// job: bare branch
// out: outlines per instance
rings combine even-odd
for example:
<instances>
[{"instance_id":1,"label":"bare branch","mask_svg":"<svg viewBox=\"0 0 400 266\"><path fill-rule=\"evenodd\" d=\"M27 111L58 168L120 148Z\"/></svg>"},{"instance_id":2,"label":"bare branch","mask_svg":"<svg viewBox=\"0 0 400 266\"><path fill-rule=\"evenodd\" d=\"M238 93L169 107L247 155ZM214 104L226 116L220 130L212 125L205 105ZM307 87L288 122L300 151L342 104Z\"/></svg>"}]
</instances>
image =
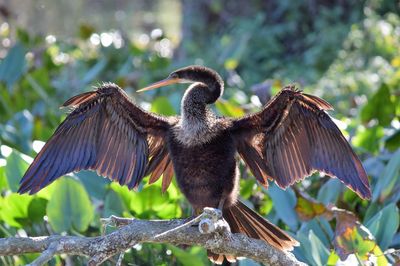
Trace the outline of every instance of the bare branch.
<instances>
[{"instance_id":1,"label":"bare branch","mask_svg":"<svg viewBox=\"0 0 400 266\"><path fill-rule=\"evenodd\" d=\"M44 252L36 259L31 263L26 266L40 266L44 264L53 258L57 251L58 247L58 243L56 242L52 242Z\"/></svg>"},{"instance_id":2,"label":"bare branch","mask_svg":"<svg viewBox=\"0 0 400 266\"><path fill-rule=\"evenodd\" d=\"M129 220L124 218L112 217L105 220L112 223L117 226L123 225L115 231L105 236L93 237L60 236L56 235L41 237L20 237L0 238L0 256L15 255L37 252L42 252L42 255L37 258L31 265L41 265L48 261L56 254L64 254L85 256L89 257L88 265L98 265L113 256L124 252L138 243L148 242L161 243L169 243L177 245L197 245L211 250L215 253L228 254L238 257L246 257L263 263L269 265L305 265L297 260L292 254L280 251L274 248L263 241L249 238L241 234L230 234L226 227L219 224L222 220L216 220L214 216L206 211L201 216L209 223L216 223L210 227L217 229L211 233L208 231L204 233L199 232L199 228L192 226L193 222L182 219L172 220L153 220L149 221L133 219ZM196 223L200 220L195 218L195 219Z\"/></svg>"}]
</instances>

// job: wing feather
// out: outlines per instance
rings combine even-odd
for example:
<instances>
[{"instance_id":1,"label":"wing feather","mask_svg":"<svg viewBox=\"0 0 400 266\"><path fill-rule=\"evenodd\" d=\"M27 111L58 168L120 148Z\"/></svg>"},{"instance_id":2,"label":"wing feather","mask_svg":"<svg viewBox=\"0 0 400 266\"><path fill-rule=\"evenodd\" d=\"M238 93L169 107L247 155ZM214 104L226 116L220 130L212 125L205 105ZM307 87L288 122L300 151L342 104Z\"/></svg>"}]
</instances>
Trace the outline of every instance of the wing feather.
<instances>
[{"instance_id":1,"label":"wing feather","mask_svg":"<svg viewBox=\"0 0 400 266\"><path fill-rule=\"evenodd\" d=\"M74 109L61 124L36 157L20 182L19 192L33 194L48 185L61 176L71 172L86 169L94 170L99 174L118 182L122 185L126 185L131 189L138 185L144 176L148 167L149 157L149 139L156 139L159 146L165 145L163 138L171 125L166 119L147 112L134 105L120 88L113 84L107 84L94 91L81 94L73 97L63 104ZM152 150L152 157L158 154Z\"/></svg>"},{"instance_id":2,"label":"wing feather","mask_svg":"<svg viewBox=\"0 0 400 266\"><path fill-rule=\"evenodd\" d=\"M331 105L318 97L303 93L291 87L283 89L275 98L271 100L261 112L233 121L231 130L237 144L238 151L259 182L261 176L266 175L275 181L280 187L284 188L297 182L310 175L315 171L320 171L339 179L363 198L370 198L371 194L366 173L360 161L338 128L325 111L333 109ZM240 146L245 142L250 143L253 150L259 151L262 162L256 161L254 156ZM258 138L261 133L261 141L256 142L251 139ZM263 171L262 175L259 171Z\"/></svg>"}]
</instances>

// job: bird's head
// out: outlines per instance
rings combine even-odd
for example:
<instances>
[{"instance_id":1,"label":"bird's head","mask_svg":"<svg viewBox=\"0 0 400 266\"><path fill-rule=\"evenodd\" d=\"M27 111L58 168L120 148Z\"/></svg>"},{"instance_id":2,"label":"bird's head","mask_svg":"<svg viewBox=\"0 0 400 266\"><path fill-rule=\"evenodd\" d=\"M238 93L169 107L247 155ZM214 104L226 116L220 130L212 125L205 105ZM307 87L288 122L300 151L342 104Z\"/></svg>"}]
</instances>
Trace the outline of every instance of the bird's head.
<instances>
[{"instance_id":1,"label":"bird's head","mask_svg":"<svg viewBox=\"0 0 400 266\"><path fill-rule=\"evenodd\" d=\"M168 77L160 81L150 85L142 89L138 90L138 92L146 91L169 85L179 83L196 83L190 87L190 90L207 90L206 93L207 99L204 100L207 104L215 102L223 93L224 83L222 79L219 74L215 71L209 68L202 66L193 65L176 70L169 74Z\"/></svg>"}]
</instances>

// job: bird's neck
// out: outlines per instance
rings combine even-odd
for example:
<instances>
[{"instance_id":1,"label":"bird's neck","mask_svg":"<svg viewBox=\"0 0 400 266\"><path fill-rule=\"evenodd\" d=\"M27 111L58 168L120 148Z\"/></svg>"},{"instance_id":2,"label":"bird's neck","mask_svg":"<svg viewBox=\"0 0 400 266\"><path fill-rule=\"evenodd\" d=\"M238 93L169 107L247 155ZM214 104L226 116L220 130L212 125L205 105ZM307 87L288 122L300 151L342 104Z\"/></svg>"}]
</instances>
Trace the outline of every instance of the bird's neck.
<instances>
[{"instance_id":1,"label":"bird's neck","mask_svg":"<svg viewBox=\"0 0 400 266\"><path fill-rule=\"evenodd\" d=\"M205 100L205 95L206 87L205 89L201 83L195 83L187 90L182 100L181 106L181 110L182 124L189 127L195 124L200 125L207 124L209 117L214 115L211 110L210 111Z\"/></svg>"},{"instance_id":2,"label":"bird's neck","mask_svg":"<svg viewBox=\"0 0 400 266\"><path fill-rule=\"evenodd\" d=\"M215 114L209 109L207 105L202 99L204 99L204 95L201 94L204 93L204 88L200 89L198 85L197 89L193 86L187 90L182 100L181 109L181 118L176 134L178 140L182 143L188 146L193 146L207 142L216 134L211 133L215 130L216 120L217 120Z\"/></svg>"}]
</instances>

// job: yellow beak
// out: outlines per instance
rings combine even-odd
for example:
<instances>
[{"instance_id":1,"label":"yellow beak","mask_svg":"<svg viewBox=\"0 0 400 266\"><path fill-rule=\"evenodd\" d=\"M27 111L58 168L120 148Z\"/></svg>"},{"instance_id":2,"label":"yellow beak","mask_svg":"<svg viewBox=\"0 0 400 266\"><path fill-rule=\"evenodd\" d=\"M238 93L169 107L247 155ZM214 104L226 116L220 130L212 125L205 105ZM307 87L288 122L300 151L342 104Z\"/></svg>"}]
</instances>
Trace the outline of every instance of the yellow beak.
<instances>
[{"instance_id":1,"label":"yellow beak","mask_svg":"<svg viewBox=\"0 0 400 266\"><path fill-rule=\"evenodd\" d=\"M136 91L138 92L142 92L152 90L161 87L169 85L178 83L183 82L183 80L178 78L169 78L171 77L167 78L152 84L146 87Z\"/></svg>"}]
</instances>

